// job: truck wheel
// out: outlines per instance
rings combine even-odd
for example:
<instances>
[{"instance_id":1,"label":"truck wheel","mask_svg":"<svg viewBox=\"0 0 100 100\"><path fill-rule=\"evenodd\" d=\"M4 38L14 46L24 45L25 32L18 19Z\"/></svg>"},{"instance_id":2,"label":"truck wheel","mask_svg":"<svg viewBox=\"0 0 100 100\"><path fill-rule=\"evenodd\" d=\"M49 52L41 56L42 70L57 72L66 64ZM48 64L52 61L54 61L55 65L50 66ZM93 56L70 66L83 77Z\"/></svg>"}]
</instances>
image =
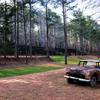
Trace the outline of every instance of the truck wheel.
<instances>
[{"instance_id":1,"label":"truck wheel","mask_svg":"<svg viewBox=\"0 0 100 100\"><path fill-rule=\"evenodd\" d=\"M90 81L90 83L91 87L95 87L97 84L97 78L94 76L93 76Z\"/></svg>"},{"instance_id":2,"label":"truck wheel","mask_svg":"<svg viewBox=\"0 0 100 100\"><path fill-rule=\"evenodd\" d=\"M69 83L73 83L73 80L69 78L70 79L67 79L68 84Z\"/></svg>"}]
</instances>

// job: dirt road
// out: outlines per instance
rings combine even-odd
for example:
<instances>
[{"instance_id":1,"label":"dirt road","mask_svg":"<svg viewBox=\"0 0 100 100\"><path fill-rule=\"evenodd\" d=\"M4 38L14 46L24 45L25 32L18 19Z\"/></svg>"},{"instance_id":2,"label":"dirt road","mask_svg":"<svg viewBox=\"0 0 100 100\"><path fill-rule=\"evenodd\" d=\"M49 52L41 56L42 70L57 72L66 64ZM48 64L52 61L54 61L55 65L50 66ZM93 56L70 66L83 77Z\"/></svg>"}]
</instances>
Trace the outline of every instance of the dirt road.
<instances>
[{"instance_id":1,"label":"dirt road","mask_svg":"<svg viewBox=\"0 0 100 100\"><path fill-rule=\"evenodd\" d=\"M77 84L70 84L66 83L63 77L63 70L61 69L59 70L58 70L47 72L35 74L25 75L15 77L5 78L0 79L0 100L100 100L100 87L98 84L97 88L92 88L88 86L89 85L84 86Z\"/></svg>"}]
</instances>

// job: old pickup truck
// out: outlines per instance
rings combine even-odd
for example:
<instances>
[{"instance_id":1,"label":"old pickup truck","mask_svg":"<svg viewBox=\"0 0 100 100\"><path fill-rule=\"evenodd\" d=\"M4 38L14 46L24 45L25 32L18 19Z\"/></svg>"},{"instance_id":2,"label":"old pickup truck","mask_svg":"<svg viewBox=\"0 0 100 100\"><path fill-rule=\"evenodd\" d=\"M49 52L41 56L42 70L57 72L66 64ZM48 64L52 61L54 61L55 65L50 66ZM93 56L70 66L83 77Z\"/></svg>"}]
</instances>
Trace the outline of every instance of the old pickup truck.
<instances>
[{"instance_id":1,"label":"old pickup truck","mask_svg":"<svg viewBox=\"0 0 100 100\"><path fill-rule=\"evenodd\" d=\"M66 78L68 83L70 83L74 81L78 82L76 81L82 81L87 82L93 87L97 85L98 81L100 81L100 60L80 60L77 66L72 68L67 68L66 66L65 70L65 74L64 77Z\"/></svg>"}]
</instances>

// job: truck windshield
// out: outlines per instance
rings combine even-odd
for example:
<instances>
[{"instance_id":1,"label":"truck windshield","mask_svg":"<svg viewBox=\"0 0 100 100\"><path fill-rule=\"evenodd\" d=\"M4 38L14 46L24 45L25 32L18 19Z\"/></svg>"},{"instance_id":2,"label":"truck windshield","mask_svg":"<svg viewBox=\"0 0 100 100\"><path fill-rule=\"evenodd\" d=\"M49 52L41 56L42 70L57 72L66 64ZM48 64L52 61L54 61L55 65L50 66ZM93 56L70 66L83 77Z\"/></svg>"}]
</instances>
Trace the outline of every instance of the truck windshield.
<instances>
[{"instance_id":1,"label":"truck windshield","mask_svg":"<svg viewBox=\"0 0 100 100\"><path fill-rule=\"evenodd\" d=\"M86 66L96 66L96 62L88 62L87 61Z\"/></svg>"},{"instance_id":2,"label":"truck windshield","mask_svg":"<svg viewBox=\"0 0 100 100\"><path fill-rule=\"evenodd\" d=\"M90 67L97 66L96 62L88 61L80 61L79 64L79 66L89 67L88 66Z\"/></svg>"}]
</instances>

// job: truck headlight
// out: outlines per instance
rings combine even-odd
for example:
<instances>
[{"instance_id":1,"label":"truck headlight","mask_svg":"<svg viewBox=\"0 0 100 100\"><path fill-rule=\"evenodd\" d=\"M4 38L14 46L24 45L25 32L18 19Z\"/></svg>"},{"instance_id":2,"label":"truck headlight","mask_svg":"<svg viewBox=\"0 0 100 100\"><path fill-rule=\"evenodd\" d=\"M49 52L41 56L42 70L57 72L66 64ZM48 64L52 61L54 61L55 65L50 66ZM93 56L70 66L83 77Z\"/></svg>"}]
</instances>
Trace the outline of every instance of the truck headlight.
<instances>
[{"instance_id":1,"label":"truck headlight","mask_svg":"<svg viewBox=\"0 0 100 100\"><path fill-rule=\"evenodd\" d=\"M69 68L64 68L64 73L66 74L71 70Z\"/></svg>"}]
</instances>

